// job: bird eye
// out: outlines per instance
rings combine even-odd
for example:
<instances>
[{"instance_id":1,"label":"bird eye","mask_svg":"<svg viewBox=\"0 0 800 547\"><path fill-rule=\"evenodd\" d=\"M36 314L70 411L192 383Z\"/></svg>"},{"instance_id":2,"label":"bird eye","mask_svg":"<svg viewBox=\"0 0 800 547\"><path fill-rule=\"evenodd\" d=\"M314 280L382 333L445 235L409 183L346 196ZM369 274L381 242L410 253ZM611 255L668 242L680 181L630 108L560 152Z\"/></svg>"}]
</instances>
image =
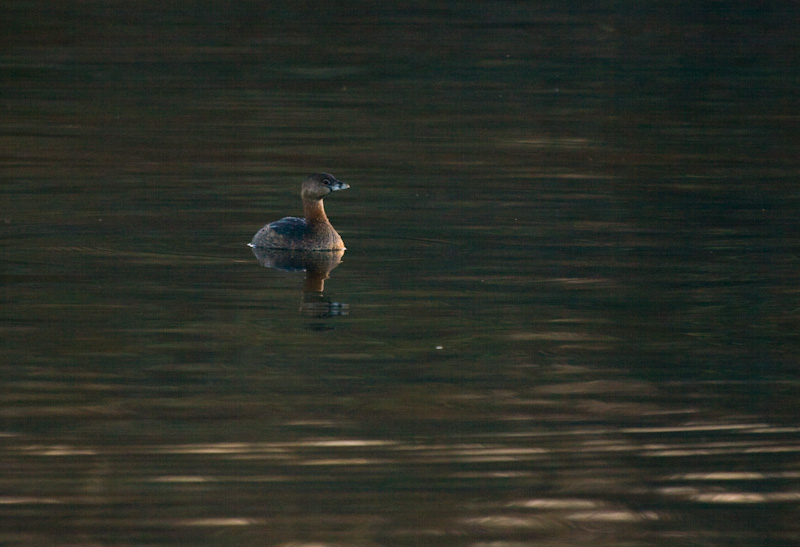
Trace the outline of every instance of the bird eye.
<instances>
[{"instance_id":1,"label":"bird eye","mask_svg":"<svg viewBox=\"0 0 800 547\"><path fill-rule=\"evenodd\" d=\"M331 185L331 181L328 179L324 179L323 182L326 186L330 186Z\"/></svg>"}]
</instances>

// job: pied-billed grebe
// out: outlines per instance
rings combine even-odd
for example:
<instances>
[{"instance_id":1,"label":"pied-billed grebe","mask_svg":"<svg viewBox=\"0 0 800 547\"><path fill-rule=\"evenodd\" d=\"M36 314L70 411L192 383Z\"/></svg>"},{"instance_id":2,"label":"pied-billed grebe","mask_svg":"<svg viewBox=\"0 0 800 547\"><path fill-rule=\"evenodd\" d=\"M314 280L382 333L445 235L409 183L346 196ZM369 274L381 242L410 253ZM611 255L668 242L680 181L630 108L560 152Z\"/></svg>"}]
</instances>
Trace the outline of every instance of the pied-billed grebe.
<instances>
[{"instance_id":1,"label":"pied-billed grebe","mask_svg":"<svg viewBox=\"0 0 800 547\"><path fill-rule=\"evenodd\" d=\"M314 173L306 179L301 188L301 195L305 218L287 217L266 225L256 233L249 245L253 247L276 249L299 250L340 250L345 248L342 240L327 218L323 206L323 198L332 192L349 188L348 184L338 180L333 175L326 173Z\"/></svg>"}]
</instances>

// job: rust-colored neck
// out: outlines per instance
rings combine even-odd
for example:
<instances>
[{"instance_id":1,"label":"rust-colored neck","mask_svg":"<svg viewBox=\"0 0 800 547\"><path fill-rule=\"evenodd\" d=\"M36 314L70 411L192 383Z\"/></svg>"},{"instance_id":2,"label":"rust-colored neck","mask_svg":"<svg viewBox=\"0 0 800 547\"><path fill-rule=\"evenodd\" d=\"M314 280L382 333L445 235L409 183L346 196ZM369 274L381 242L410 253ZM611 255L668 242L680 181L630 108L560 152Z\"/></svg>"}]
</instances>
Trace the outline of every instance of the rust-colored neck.
<instances>
[{"instance_id":1,"label":"rust-colored neck","mask_svg":"<svg viewBox=\"0 0 800 547\"><path fill-rule=\"evenodd\" d=\"M303 207L305 220L309 225L318 224L329 224L329 221L325 213L322 199L318 200L303 200Z\"/></svg>"}]
</instances>

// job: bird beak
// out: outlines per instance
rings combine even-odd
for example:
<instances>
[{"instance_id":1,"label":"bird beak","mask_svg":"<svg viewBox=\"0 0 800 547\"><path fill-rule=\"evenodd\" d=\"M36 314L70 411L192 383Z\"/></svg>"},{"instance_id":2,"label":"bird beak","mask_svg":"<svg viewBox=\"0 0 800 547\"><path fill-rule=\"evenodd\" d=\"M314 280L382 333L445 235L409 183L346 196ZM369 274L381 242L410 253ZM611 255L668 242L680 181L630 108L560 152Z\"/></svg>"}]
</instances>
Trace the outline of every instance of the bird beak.
<instances>
[{"instance_id":1,"label":"bird beak","mask_svg":"<svg viewBox=\"0 0 800 547\"><path fill-rule=\"evenodd\" d=\"M339 180L334 180L330 187L331 191L343 190L349 188L349 185Z\"/></svg>"}]
</instances>

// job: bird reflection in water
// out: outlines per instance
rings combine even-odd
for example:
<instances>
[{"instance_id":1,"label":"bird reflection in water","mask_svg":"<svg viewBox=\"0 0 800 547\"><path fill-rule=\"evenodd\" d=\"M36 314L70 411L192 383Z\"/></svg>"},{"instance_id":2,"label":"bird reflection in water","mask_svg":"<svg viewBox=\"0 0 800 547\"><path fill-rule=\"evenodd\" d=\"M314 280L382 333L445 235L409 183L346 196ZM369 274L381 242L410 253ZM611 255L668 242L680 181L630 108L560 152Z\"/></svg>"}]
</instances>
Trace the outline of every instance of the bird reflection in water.
<instances>
[{"instance_id":1,"label":"bird reflection in water","mask_svg":"<svg viewBox=\"0 0 800 547\"><path fill-rule=\"evenodd\" d=\"M333 302L324 293L324 281L329 278L330 272L340 264L345 249L326 251L307 251L270 249L258 247L251 247L261 266L292 272L305 271L305 276L300 314L306 317L318 319L324 319L347 315L350 307L347 303Z\"/></svg>"}]
</instances>

